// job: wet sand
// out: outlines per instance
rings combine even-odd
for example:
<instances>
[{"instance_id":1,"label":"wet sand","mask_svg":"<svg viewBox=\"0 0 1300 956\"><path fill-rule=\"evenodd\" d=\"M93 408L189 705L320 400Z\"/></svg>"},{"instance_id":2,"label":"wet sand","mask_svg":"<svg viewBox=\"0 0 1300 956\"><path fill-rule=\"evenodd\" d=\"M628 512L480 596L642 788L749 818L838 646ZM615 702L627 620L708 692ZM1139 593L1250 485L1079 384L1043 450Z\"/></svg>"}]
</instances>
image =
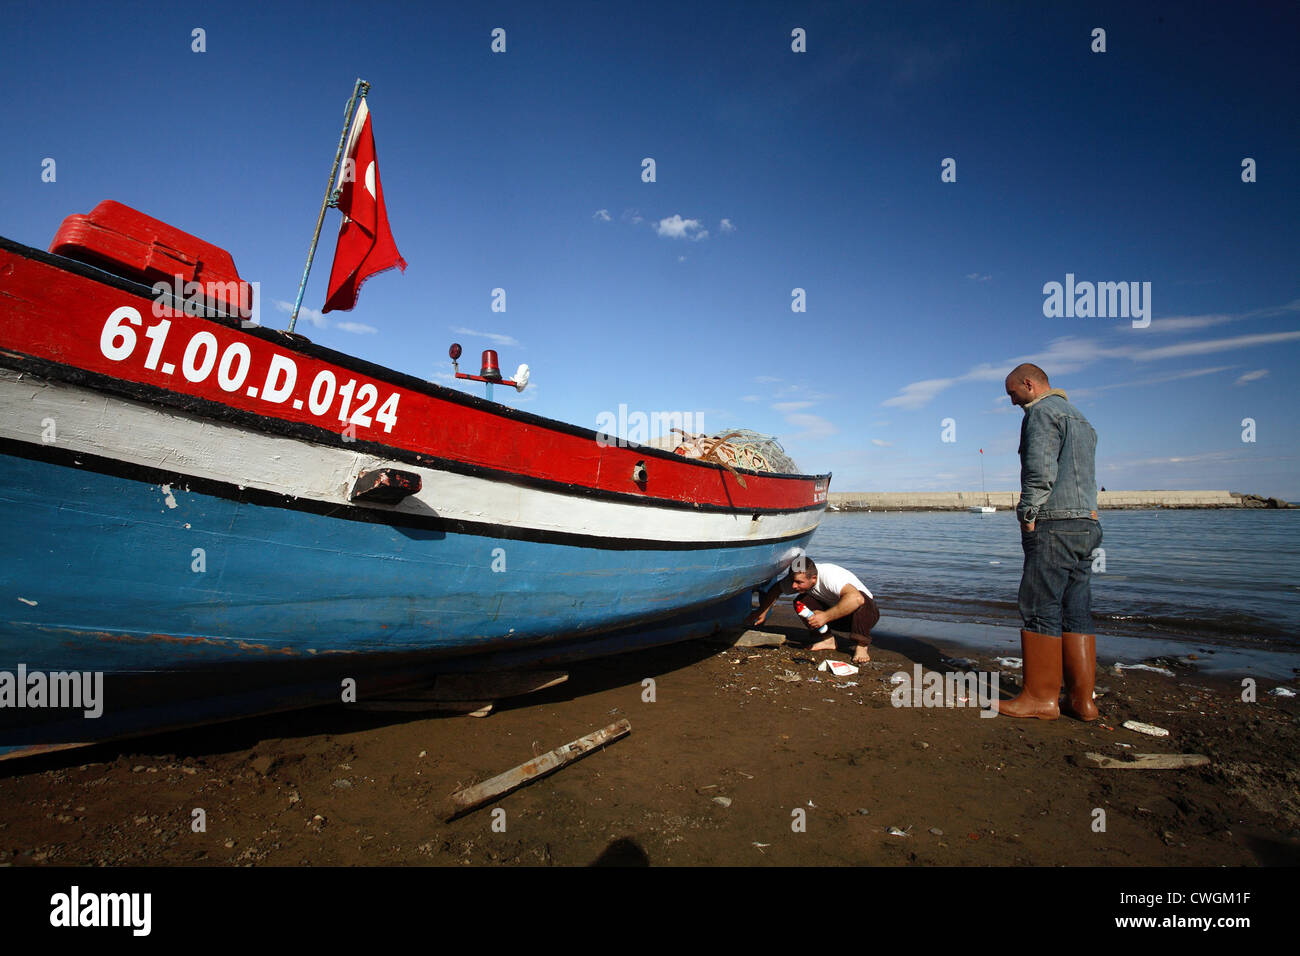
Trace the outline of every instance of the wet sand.
<instances>
[{"instance_id":1,"label":"wet sand","mask_svg":"<svg viewBox=\"0 0 1300 956\"><path fill-rule=\"evenodd\" d=\"M898 670L952 671L947 655L974 659L960 670L998 671L990 653L877 631L872 664L843 680L815 669L822 658L849 660L848 652L811 652L801 647L741 648L704 640L572 666L568 683L502 704L487 718L317 709L0 764L0 865L162 865L166 866L443 865L939 865L1241 866L1300 863L1300 703L1266 693L1277 682L1261 679L1256 703L1243 703L1240 680L1179 669L1174 677L1099 667L1101 722L985 719L975 707L894 707L889 676ZM470 814L447 823L448 795L622 718L630 720L632 734ZM1177 770L1094 769L1080 761L1086 751L1121 757L1127 752L1205 754L1209 765ZM787 609L776 608L763 629L806 641L808 632ZM1119 726L1130 718L1168 728L1168 738L1150 738ZM1002 670L1002 697L1018 692L1019 672ZM196 807L206 814L206 832L192 829Z\"/></svg>"}]
</instances>

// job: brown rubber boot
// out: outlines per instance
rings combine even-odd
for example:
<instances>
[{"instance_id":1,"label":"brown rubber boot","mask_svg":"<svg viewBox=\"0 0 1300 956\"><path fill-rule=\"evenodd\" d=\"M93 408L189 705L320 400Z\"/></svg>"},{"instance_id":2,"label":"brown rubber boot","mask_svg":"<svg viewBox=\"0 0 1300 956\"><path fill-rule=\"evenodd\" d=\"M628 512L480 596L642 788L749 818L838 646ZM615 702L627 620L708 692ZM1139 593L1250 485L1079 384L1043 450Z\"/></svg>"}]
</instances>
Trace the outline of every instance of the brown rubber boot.
<instances>
[{"instance_id":1,"label":"brown rubber boot","mask_svg":"<svg viewBox=\"0 0 1300 956\"><path fill-rule=\"evenodd\" d=\"M1062 635L1063 668L1067 705L1065 709L1068 715L1084 721L1098 720L1099 712L1093 700L1096 667L1095 650L1095 635L1067 632Z\"/></svg>"},{"instance_id":2,"label":"brown rubber boot","mask_svg":"<svg viewBox=\"0 0 1300 956\"><path fill-rule=\"evenodd\" d=\"M1024 676L1022 693L1013 700L999 702L998 713L1008 716L1052 720L1059 718L1059 699L1062 680L1062 638L1021 629L1021 634Z\"/></svg>"}]
</instances>

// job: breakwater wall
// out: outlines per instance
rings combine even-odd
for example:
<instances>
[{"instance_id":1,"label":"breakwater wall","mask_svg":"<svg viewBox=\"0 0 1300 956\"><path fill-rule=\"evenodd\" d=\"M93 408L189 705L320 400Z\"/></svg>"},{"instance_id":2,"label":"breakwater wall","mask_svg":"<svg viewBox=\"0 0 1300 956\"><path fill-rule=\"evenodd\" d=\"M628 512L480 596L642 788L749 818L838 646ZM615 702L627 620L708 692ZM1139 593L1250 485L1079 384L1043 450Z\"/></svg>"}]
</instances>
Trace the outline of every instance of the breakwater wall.
<instances>
[{"instance_id":1,"label":"breakwater wall","mask_svg":"<svg viewBox=\"0 0 1300 956\"><path fill-rule=\"evenodd\" d=\"M1134 491L1107 491L1098 493L1098 510L1174 508L1205 508L1288 507L1285 502L1221 490L1184 491L1138 490ZM827 503L836 511L963 511L972 506L985 505L986 497L983 492L830 492ZM1002 511L1012 511L1019 498L1019 492L988 492L986 502Z\"/></svg>"}]
</instances>

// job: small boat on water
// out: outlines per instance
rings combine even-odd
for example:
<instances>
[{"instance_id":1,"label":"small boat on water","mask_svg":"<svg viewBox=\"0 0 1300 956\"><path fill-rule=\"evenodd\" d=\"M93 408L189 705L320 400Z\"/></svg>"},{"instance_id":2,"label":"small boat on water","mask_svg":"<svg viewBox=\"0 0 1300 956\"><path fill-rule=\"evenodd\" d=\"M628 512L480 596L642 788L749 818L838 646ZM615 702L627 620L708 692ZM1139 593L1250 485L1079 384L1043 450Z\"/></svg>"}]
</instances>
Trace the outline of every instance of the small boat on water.
<instances>
[{"instance_id":1,"label":"small boat on water","mask_svg":"<svg viewBox=\"0 0 1300 956\"><path fill-rule=\"evenodd\" d=\"M988 514L995 513L997 509L989 504L989 497L986 490L984 478L983 459L983 451L981 447L979 451L980 455L981 469L981 487L986 500L984 505L971 506L967 509L970 513L981 514Z\"/></svg>"},{"instance_id":2,"label":"small boat on water","mask_svg":"<svg viewBox=\"0 0 1300 956\"><path fill-rule=\"evenodd\" d=\"M48 253L0 237L0 636L0 758L259 713L372 697L416 686L444 673L535 666L617 653L698 637L743 621L753 588L773 578L808 543L824 512L830 475L760 473L622 441L582 427L528 414L343 354L248 321L252 291L225 250L125 206L109 201L63 222ZM86 700L102 677L98 702Z\"/></svg>"}]
</instances>

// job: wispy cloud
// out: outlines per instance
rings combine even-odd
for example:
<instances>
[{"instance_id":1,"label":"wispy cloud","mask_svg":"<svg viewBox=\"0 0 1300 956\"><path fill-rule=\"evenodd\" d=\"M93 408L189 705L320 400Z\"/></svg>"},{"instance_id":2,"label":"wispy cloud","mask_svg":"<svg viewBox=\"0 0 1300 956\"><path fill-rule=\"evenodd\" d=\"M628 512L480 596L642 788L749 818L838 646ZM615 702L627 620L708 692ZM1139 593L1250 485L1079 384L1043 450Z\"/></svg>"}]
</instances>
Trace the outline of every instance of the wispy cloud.
<instances>
[{"instance_id":1,"label":"wispy cloud","mask_svg":"<svg viewBox=\"0 0 1300 956\"><path fill-rule=\"evenodd\" d=\"M360 334L374 334L378 331L375 327L362 323L347 321L335 322L334 327L342 331L350 332Z\"/></svg>"},{"instance_id":2,"label":"wispy cloud","mask_svg":"<svg viewBox=\"0 0 1300 956\"><path fill-rule=\"evenodd\" d=\"M719 232L722 234L727 234L736 231L736 228L729 218L722 218L719 227Z\"/></svg>"},{"instance_id":3,"label":"wispy cloud","mask_svg":"<svg viewBox=\"0 0 1300 956\"><path fill-rule=\"evenodd\" d=\"M1269 370L1265 369L1259 369L1244 374L1239 377L1234 384L1238 386L1244 385L1264 378L1269 374Z\"/></svg>"},{"instance_id":4,"label":"wispy cloud","mask_svg":"<svg viewBox=\"0 0 1300 956\"><path fill-rule=\"evenodd\" d=\"M1120 383L1116 383L1072 390L1070 394L1081 397L1096 392L1118 389L1128 389L1154 385L1191 378L1200 377L1230 370L1237 366L1217 366L1206 368L1196 369ZM1001 397L1001 402L1010 404L1005 395Z\"/></svg>"},{"instance_id":5,"label":"wispy cloud","mask_svg":"<svg viewBox=\"0 0 1300 956\"><path fill-rule=\"evenodd\" d=\"M888 407L897 407L910 410L918 409L927 405L940 394L952 386L964 380L963 378L944 378L918 381L904 386L898 395L886 400L882 404Z\"/></svg>"},{"instance_id":6,"label":"wispy cloud","mask_svg":"<svg viewBox=\"0 0 1300 956\"><path fill-rule=\"evenodd\" d=\"M337 329L341 331L359 334L374 334L378 332L377 328L361 323L346 321L335 321L327 317L319 311L303 307L299 309L299 317L318 329ZM286 314L293 314L293 303L277 299L272 301L276 309Z\"/></svg>"},{"instance_id":7,"label":"wispy cloud","mask_svg":"<svg viewBox=\"0 0 1300 956\"><path fill-rule=\"evenodd\" d=\"M816 402L808 401L798 401L794 402L783 402L774 404L772 408L779 412L785 413L799 411L813 406Z\"/></svg>"},{"instance_id":8,"label":"wispy cloud","mask_svg":"<svg viewBox=\"0 0 1300 956\"><path fill-rule=\"evenodd\" d=\"M871 439L872 444L878 447L892 447L893 442L886 441L878 439Z\"/></svg>"},{"instance_id":9,"label":"wispy cloud","mask_svg":"<svg viewBox=\"0 0 1300 956\"><path fill-rule=\"evenodd\" d=\"M1249 335L1195 342L1190 342L1153 349L1138 350L1129 356L1136 361L1150 361L1194 355L1200 355L1236 349L1276 344L1300 339L1300 331Z\"/></svg>"},{"instance_id":10,"label":"wispy cloud","mask_svg":"<svg viewBox=\"0 0 1300 956\"><path fill-rule=\"evenodd\" d=\"M1200 329L1233 322L1264 318L1271 318L1300 312L1300 298L1281 305L1238 313L1210 313L1195 315L1172 316L1153 320L1146 330L1134 330L1148 333L1180 331Z\"/></svg>"},{"instance_id":11,"label":"wispy cloud","mask_svg":"<svg viewBox=\"0 0 1300 956\"><path fill-rule=\"evenodd\" d=\"M609 222L613 220L607 209L600 209L593 215L593 219L600 222Z\"/></svg>"},{"instance_id":12,"label":"wispy cloud","mask_svg":"<svg viewBox=\"0 0 1300 956\"><path fill-rule=\"evenodd\" d=\"M508 335L474 330L462 327L453 327L450 329L453 333L461 335L487 338L495 344L505 346L514 346L520 344L517 340Z\"/></svg>"},{"instance_id":13,"label":"wispy cloud","mask_svg":"<svg viewBox=\"0 0 1300 956\"><path fill-rule=\"evenodd\" d=\"M1141 347L1132 343L1116 345L1106 344L1099 340L1069 336L1054 339L1043 352L1011 357L997 363L981 363L956 376L922 380L904 385L898 393L883 402L884 406L916 410L924 407L953 386L970 382L1000 381L1010 369L1023 362L1032 362L1047 370L1054 379L1077 372L1100 360L1127 359L1133 362L1148 362L1225 352L1239 349L1273 345L1300 340L1300 331L1286 331L1186 342L1154 348ZM1300 299L1284 305L1233 316L1230 321L1240 318L1274 317L1300 311ZM1168 320L1190 323L1185 328L1203 327L1218 323L1223 316L1186 316ZM1210 370L1195 370L1177 375L1191 377L1202 374L1212 374ZM1232 366L1223 366L1211 371L1223 371Z\"/></svg>"},{"instance_id":14,"label":"wispy cloud","mask_svg":"<svg viewBox=\"0 0 1300 956\"><path fill-rule=\"evenodd\" d=\"M788 423L804 431L790 437L790 441L801 440L817 440L829 437L837 433L836 427L828 420L816 415L804 413L789 414L784 418Z\"/></svg>"},{"instance_id":15,"label":"wispy cloud","mask_svg":"<svg viewBox=\"0 0 1300 956\"><path fill-rule=\"evenodd\" d=\"M980 282L985 282L991 280L991 275L983 274L976 272L965 275L967 279Z\"/></svg>"}]
</instances>

